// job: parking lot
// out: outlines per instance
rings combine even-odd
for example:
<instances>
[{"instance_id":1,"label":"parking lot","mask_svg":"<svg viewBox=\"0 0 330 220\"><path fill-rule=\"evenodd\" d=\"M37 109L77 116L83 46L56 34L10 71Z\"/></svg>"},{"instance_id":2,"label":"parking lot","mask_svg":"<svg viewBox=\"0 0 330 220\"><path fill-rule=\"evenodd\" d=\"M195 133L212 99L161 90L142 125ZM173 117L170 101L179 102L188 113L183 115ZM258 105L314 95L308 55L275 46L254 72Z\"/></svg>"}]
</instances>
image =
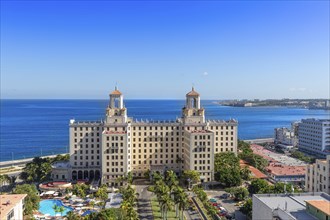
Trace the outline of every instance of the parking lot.
<instances>
[{"instance_id":1,"label":"parking lot","mask_svg":"<svg viewBox=\"0 0 330 220\"><path fill-rule=\"evenodd\" d=\"M236 210L240 209L236 206L235 205L237 202L229 198L225 199L221 199L220 196L226 193L225 191L217 190L218 191L209 190L205 190L205 191L207 194L209 199L214 198L215 198L221 201L222 206L231 214L235 212L235 210Z\"/></svg>"}]
</instances>

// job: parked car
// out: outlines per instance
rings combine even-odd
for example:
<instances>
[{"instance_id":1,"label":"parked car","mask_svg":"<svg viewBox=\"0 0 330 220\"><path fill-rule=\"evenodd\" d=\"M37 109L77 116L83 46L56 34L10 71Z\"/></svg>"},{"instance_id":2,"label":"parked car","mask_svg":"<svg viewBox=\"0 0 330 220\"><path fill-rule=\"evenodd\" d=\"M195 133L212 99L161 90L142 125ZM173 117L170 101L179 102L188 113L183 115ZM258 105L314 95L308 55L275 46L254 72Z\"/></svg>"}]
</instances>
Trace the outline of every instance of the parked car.
<instances>
[{"instance_id":1,"label":"parked car","mask_svg":"<svg viewBox=\"0 0 330 220\"><path fill-rule=\"evenodd\" d=\"M222 199L227 199L227 198L231 196L229 195L231 194L225 193L219 197Z\"/></svg>"}]
</instances>

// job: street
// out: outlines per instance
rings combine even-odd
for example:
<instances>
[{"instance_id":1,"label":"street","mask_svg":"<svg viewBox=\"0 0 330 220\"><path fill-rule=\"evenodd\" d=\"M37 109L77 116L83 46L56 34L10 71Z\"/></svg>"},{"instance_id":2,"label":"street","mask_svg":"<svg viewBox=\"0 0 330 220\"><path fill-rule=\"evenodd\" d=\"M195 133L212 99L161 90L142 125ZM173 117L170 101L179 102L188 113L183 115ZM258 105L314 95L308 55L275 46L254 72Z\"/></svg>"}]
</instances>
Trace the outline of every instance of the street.
<instances>
[{"instance_id":1,"label":"street","mask_svg":"<svg viewBox=\"0 0 330 220\"><path fill-rule=\"evenodd\" d=\"M221 199L220 196L225 193L226 193L225 191L217 190L218 191L210 190L205 190L205 191L207 194L209 199L212 198L216 198L220 200L222 205L230 214L235 213L235 210L238 210L238 207L234 205L237 203L233 200L228 198L229 199Z\"/></svg>"},{"instance_id":2,"label":"street","mask_svg":"<svg viewBox=\"0 0 330 220\"><path fill-rule=\"evenodd\" d=\"M152 193L147 190L147 187L150 185L139 185L139 182L135 182L138 184L136 186L135 184L136 192L139 194L138 199L137 210L139 219L142 220L153 220L153 216L152 211L150 200ZM142 184L144 184L143 182Z\"/></svg>"}]
</instances>

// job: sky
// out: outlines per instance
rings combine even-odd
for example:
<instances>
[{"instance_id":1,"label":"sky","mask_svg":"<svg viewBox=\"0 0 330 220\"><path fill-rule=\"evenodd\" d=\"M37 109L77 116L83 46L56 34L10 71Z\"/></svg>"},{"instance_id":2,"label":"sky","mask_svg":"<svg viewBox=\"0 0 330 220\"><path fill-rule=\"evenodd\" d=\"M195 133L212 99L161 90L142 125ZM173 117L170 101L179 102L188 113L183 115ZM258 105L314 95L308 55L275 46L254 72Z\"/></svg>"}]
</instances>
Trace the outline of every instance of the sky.
<instances>
[{"instance_id":1,"label":"sky","mask_svg":"<svg viewBox=\"0 0 330 220\"><path fill-rule=\"evenodd\" d=\"M194 86L204 99L329 98L329 1L7 1L1 0L1 99L106 99L116 85L127 99L184 99L187 92Z\"/></svg>"}]
</instances>

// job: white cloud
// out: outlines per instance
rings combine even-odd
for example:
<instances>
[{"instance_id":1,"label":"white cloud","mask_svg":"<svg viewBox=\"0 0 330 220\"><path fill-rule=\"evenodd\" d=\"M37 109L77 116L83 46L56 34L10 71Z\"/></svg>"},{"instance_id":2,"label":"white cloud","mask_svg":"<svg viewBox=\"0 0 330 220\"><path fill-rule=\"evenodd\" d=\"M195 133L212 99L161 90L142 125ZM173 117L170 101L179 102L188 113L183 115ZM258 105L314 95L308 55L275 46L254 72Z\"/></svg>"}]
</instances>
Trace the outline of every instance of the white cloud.
<instances>
[{"instance_id":1,"label":"white cloud","mask_svg":"<svg viewBox=\"0 0 330 220\"><path fill-rule=\"evenodd\" d=\"M307 91L307 88L291 88L288 90L295 92L303 92Z\"/></svg>"},{"instance_id":2,"label":"white cloud","mask_svg":"<svg viewBox=\"0 0 330 220\"><path fill-rule=\"evenodd\" d=\"M203 75L204 76L208 76L208 72L203 72L202 76Z\"/></svg>"}]
</instances>

